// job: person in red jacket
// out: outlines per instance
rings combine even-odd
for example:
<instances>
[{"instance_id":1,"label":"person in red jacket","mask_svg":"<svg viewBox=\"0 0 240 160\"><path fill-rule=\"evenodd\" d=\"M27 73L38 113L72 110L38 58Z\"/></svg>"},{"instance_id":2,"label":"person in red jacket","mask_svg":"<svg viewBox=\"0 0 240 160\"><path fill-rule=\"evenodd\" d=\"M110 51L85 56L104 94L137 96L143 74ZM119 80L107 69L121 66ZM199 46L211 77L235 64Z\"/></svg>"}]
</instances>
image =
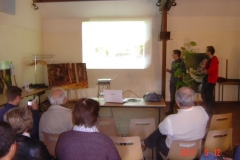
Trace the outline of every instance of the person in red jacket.
<instances>
[{"instance_id":1,"label":"person in red jacket","mask_svg":"<svg viewBox=\"0 0 240 160\"><path fill-rule=\"evenodd\" d=\"M215 98L214 97L214 88L218 78L218 68L219 62L217 57L215 55L214 57L215 50L213 46L207 46L206 51L206 53L209 59L208 60L206 63L205 68L204 67L206 75L204 76L203 81L201 93L201 96L204 102L206 107L206 111L208 114L212 114L212 109L214 105Z\"/></svg>"}]
</instances>

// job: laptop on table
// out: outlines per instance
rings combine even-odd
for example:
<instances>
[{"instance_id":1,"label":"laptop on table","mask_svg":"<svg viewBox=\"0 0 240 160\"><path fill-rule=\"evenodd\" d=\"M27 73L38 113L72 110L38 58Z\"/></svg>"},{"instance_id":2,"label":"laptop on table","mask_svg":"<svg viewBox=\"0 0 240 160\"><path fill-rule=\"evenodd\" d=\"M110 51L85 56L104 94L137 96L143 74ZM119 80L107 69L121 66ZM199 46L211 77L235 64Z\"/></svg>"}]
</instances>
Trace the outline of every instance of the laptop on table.
<instances>
[{"instance_id":1,"label":"laptop on table","mask_svg":"<svg viewBox=\"0 0 240 160\"><path fill-rule=\"evenodd\" d=\"M104 101L110 103L123 103L127 102L127 99L123 99L122 90L105 90L103 91L104 97Z\"/></svg>"}]
</instances>

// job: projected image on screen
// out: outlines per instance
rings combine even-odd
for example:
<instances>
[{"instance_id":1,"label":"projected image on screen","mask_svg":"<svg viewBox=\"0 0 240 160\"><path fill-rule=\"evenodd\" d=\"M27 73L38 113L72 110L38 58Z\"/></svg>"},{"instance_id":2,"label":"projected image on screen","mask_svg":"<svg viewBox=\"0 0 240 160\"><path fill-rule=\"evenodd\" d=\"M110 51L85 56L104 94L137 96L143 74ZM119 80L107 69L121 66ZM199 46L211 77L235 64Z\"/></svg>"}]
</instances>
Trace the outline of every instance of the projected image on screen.
<instances>
[{"instance_id":1,"label":"projected image on screen","mask_svg":"<svg viewBox=\"0 0 240 160\"><path fill-rule=\"evenodd\" d=\"M120 21L122 22L116 21L118 22L82 22L82 49L83 63L86 63L87 69L144 69L144 53L145 35L146 31L145 26L145 21Z\"/></svg>"}]
</instances>

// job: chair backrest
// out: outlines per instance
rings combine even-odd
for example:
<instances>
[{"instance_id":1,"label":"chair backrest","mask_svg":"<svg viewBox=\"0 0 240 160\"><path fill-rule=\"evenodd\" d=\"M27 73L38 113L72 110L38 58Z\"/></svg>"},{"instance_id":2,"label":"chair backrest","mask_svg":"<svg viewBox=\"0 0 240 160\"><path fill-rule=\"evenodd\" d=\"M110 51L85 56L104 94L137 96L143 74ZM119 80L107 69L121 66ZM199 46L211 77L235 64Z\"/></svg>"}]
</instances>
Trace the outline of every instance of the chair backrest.
<instances>
[{"instance_id":1,"label":"chair backrest","mask_svg":"<svg viewBox=\"0 0 240 160\"><path fill-rule=\"evenodd\" d=\"M219 130L223 129L232 128L232 113L229 113L225 114L216 114L212 116L211 121L209 126L209 130Z\"/></svg>"},{"instance_id":2,"label":"chair backrest","mask_svg":"<svg viewBox=\"0 0 240 160\"><path fill-rule=\"evenodd\" d=\"M96 125L96 126L100 133L104 134L108 136L118 136L118 134L115 122L113 118L98 118Z\"/></svg>"},{"instance_id":3,"label":"chair backrest","mask_svg":"<svg viewBox=\"0 0 240 160\"><path fill-rule=\"evenodd\" d=\"M204 150L205 152L209 152L216 153L217 155L226 151L231 150L232 150L232 128L227 128L229 129L217 130L210 130L207 135L206 138L204 146Z\"/></svg>"},{"instance_id":4,"label":"chair backrest","mask_svg":"<svg viewBox=\"0 0 240 160\"><path fill-rule=\"evenodd\" d=\"M202 139L198 139L196 140L187 141L181 140L174 140L171 145L170 148L168 155L168 159L173 160L191 160L201 156L201 152L202 148L201 149Z\"/></svg>"},{"instance_id":5,"label":"chair backrest","mask_svg":"<svg viewBox=\"0 0 240 160\"><path fill-rule=\"evenodd\" d=\"M141 142L139 137L138 136L135 136L131 137L110 137L114 143L120 155L122 160L139 160L143 159L143 155L141 147Z\"/></svg>"},{"instance_id":6,"label":"chair backrest","mask_svg":"<svg viewBox=\"0 0 240 160\"><path fill-rule=\"evenodd\" d=\"M142 141L146 139L153 131L155 131L156 128L155 123L155 119L153 118L148 118L146 119L131 119L130 121L128 133L128 136L139 136L141 140Z\"/></svg>"},{"instance_id":7,"label":"chair backrest","mask_svg":"<svg viewBox=\"0 0 240 160\"><path fill-rule=\"evenodd\" d=\"M43 132L44 142L44 143L46 146L48 150L50 155L54 157L56 157L56 153L55 150L58 139L60 134L51 134Z\"/></svg>"}]
</instances>

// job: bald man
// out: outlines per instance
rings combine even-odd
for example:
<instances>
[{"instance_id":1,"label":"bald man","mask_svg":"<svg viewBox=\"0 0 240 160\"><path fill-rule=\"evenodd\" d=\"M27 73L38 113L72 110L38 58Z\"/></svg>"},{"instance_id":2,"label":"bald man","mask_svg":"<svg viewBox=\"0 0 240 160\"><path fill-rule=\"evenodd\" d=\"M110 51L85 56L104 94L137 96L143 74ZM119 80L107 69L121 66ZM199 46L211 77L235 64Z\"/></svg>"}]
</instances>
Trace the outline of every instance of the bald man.
<instances>
[{"instance_id":1,"label":"bald man","mask_svg":"<svg viewBox=\"0 0 240 160\"><path fill-rule=\"evenodd\" d=\"M65 107L64 108L64 103L65 105L67 101L67 97L66 94L62 88L52 88L48 96L49 102L50 100L51 105L47 111L42 114L39 125L39 138L42 142L43 140L43 132L53 134L61 134L61 133L72 129L73 125L72 120L72 110Z\"/></svg>"}]
</instances>

